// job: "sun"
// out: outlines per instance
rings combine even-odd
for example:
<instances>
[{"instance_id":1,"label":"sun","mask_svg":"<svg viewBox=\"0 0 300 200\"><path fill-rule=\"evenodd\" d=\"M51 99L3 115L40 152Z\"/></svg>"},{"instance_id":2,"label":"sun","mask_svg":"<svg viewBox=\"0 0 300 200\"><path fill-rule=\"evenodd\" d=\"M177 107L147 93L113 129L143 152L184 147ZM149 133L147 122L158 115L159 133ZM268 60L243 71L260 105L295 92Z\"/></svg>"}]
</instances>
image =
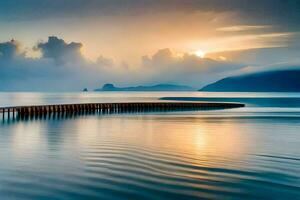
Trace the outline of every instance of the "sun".
<instances>
[{"instance_id":1,"label":"sun","mask_svg":"<svg viewBox=\"0 0 300 200\"><path fill-rule=\"evenodd\" d=\"M201 50L198 50L193 53L198 57L203 58L204 58L206 53L205 52Z\"/></svg>"}]
</instances>

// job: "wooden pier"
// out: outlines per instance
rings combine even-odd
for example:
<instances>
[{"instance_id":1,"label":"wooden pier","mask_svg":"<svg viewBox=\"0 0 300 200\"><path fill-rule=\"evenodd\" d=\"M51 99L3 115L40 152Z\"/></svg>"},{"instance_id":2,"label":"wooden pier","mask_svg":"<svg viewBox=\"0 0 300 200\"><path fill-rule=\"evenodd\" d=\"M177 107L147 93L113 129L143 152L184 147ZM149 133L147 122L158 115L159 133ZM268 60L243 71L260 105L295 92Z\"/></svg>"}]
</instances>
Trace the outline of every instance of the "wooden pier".
<instances>
[{"instance_id":1,"label":"wooden pier","mask_svg":"<svg viewBox=\"0 0 300 200\"><path fill-rule=\"evenodd\" d=\"M96 103L74 104L45 105L31 106L27 106L5 107L0 108L0 118L7 119L18 117L45 116L55 114L73 114L96 113L101 113L105 114L116 113L128 113L151 112L176 111L202 110L215 109L224 109L233 108L244 107L244 104L234 103L215 103L193 102L131 102L127 103Z\"/></svg>"}]
</instances>

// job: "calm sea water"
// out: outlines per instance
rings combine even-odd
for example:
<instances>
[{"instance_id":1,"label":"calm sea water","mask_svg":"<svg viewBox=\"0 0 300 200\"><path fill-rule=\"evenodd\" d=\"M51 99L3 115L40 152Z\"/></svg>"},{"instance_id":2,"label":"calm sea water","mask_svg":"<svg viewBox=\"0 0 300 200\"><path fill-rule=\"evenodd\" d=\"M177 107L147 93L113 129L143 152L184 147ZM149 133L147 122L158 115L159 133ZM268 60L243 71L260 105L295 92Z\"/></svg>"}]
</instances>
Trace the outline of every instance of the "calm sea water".
<instances>
[{"instance_id":1,"label":"calm sea water","mask_svg":"<svg viewBox=\"0 0 300 200\"><path fill-rule=\"evenodd\" d=\"M0 200L16 200L97 199L300 199L300 93L211 93L190 92L170 93L138 93L105 93L0 93L0 106L92 102L143 101L156 101L163 97L173 97L182 100L244 102L248 107L226 110L158 113L73 116L56 118L6 121L0 122Z\"/></svg>"}]
</instances>

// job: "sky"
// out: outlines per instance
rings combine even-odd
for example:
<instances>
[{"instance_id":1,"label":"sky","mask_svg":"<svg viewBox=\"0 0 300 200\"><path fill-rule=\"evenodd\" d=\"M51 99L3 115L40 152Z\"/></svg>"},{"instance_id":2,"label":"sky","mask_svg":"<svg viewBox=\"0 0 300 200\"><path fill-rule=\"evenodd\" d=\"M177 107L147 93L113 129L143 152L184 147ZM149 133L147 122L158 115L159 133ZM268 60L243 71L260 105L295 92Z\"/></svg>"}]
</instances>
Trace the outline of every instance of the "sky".
<instances>
[{"instance_id":1,"label":"sky","mask_svg":"<svg viewBox=\"0 0 300 200\"><path fill-rule=\"evenodd\" d=\"M295 0L158 0L10 0L0 0L0 91L75 91L84 88L95 89L108 82L114 83L119 86L167 83L189 85L198 88L227 76L246 73L253 71L292 68L300 66L300 1Z\"/></svg>"}]
</instances>

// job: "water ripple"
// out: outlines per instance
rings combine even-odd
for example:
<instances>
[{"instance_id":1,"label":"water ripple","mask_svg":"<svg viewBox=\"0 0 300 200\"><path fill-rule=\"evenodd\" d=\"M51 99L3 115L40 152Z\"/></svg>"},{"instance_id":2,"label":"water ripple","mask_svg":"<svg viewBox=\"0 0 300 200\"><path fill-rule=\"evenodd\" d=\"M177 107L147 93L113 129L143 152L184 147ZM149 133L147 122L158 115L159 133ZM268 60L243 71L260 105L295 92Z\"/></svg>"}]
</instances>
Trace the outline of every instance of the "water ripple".
<instances>
[{"instance_id":1,"label":"water ripple","mask_svg":"<svg viewBox=\"0 0 300 200\"><path fill-rule=\"evenodd\" d=\"M299 138L297 132L299 126L287 121L276 123L278 119L258 121L250 118L228 119L206 119L191 117L191 118L162 116L156 117L147 116L138 118L92 118L82 119L78 118L56 121L46 121L22 122L0 127L0 199L9 200L28 199L32 200L95 199L300 199L300 161L297 149ZM293 148L279 146L283 140ZM290 130L281 138L282 129Z\"/></svg>"}]
</instances>

